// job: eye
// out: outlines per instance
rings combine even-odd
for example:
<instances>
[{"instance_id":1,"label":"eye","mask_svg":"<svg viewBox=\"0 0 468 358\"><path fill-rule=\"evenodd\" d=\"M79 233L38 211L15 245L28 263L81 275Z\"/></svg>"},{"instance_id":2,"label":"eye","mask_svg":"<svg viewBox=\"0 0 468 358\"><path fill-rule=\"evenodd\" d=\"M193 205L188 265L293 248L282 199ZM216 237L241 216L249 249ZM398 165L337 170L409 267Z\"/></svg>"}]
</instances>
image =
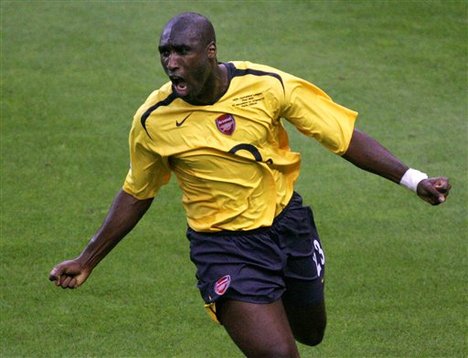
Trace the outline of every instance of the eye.
<instances>
[{"instance_id":1,"label":"eye","mask_svg":"<svg viewBox=\"0 0 468 358\"><path fill-rule=\"evenodd\" d=\"M190 48L187 46L181 46L176 49L176 50L179 55L186 55L190 52Z\"/></svg>"},{"instance_id":2,"label":"eye","mask_svg":"<svg viewBox=\"0 0 468 358\"><path fill-rule=\"evenodd\" d=\"M161 57L168 57L170 54L170 52L168 48L164 47L159 47L159 50L158 48Z\"/></svg>"}]
</instances>

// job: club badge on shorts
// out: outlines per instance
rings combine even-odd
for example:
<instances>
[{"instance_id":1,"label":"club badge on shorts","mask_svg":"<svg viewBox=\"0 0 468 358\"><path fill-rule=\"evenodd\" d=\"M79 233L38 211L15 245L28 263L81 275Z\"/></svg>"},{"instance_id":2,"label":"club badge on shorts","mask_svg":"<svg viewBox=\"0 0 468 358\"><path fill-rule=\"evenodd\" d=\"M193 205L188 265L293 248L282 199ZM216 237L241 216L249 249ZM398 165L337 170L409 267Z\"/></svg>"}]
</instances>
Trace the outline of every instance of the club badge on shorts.
<instances>
[{"instance_id":1,"label":"club badge on shorts","mask_svg":"<svg viewBox=\"0 0 468 358\"><path fill-rule=\"evenodd\" d=\"M230 114L224 114L220 116L215 120L215 122L217 127L220 132L226 135L232 135L236 127L236 123L234 117Z\"/></svg>"},{"instance_id":2,"label":"club badge on shorts","mask_svg":"<svg viewBox=\"0 0 468 358\"><path fill-rule=\"evenodd\" d=\"M229 275L225 275L217 280L214 287L214 290L217 295L222 296L226 292L230 285L231 281L231 276Z\"/></svg>"}]
</instances>

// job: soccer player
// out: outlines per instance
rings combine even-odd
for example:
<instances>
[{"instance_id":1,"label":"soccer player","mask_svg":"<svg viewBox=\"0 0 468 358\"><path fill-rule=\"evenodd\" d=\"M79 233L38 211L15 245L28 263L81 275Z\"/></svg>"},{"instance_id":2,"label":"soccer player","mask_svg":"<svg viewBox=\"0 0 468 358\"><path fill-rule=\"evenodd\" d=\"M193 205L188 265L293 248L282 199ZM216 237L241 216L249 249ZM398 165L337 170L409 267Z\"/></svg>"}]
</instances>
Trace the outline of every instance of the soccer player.
<instances>
[{"instance_id":1,"label":"soccer player","mask_svg":"<svg viewBox=\"0 0 468 358\"><path fill-rule=\"evenodd\" d=\"M433 206L445 202L450 189L449 180L444 177L429 178L426 174L408 167L376 141L353 127L357 113L335 103L326 93L307 81L267 66L245 62L218 62L214 27L206 17L193 13L183 13L171 19L164 28L159 43L161 64L170 81L151 94L135 115L129 138L131 166L122 188L117 195L103 224L78 257L62 262L53 268L49 278L63 288L76 288L83 284L95 267L136 224L149 208L160 187L169 181L171 173L175 174L183 194L183 202L188 224L187 236L190 241L190 257L196 266L199 289L209 311L220 322L243 353L250 357L299 357L295 340L308 345L318 345L323 338L326 322L324 294L325 255L316 230L311 209L302 203L300 195L294 191L294 184L299 175L300 155L289 148L287 135L280 119L285 118L306 136L313 137L331 151L359 167L407 187Z\"/></svg>"}]
</instances>

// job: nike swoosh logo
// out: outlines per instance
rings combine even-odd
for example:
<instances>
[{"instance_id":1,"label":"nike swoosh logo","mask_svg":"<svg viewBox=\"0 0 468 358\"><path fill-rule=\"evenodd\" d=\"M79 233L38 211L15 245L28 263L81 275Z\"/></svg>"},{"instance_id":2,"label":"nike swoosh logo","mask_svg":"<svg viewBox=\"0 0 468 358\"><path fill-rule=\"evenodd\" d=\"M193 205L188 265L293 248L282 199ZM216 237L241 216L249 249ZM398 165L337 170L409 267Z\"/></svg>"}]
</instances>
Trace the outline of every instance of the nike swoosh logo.
<instances>
[{"instance_id":1,"label":"nike swoosh logo","mask_svg":"<svg viewBox=\"0 0 468 358\"><path fill-rule=\"evenodd\" d=\"M179 127L190 117L192 113L190 113L181 121L180 122L176 120L176 126Z\"/></svg>"}]
</instances>

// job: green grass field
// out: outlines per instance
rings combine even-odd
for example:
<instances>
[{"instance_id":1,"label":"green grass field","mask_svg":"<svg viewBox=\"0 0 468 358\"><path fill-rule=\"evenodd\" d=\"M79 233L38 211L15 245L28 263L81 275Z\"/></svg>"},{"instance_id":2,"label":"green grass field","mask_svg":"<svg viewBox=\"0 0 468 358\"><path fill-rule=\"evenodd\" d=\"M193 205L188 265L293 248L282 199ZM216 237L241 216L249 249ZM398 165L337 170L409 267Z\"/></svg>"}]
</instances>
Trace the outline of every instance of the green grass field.
<instances>
[{"instance_id":1,"label":"green grass field","mask_svg":"<svg viewBox=\"0 0 468 358\"><path fill-rule=\"evenodd\" d=\"M54 263L77 255L102 221L114 195L120 187L128 168L127 136L133 114L149 93L165 81L156 50L160 30L168 19L180 11L193 10L209 15L217 29L219 56L221 61L243 59L269 64L308 79L328 92L337 102L361 112L357 126L371 134L411 166L435 175L448 175L454 187L448 203L436 208L425 204L407 190L355 168L290 128L291 146L303 154L302 176L296 188L313 207L327 256L327 295L329 323L325 341L316 348L300 346L303 357L467 357L466 241L467 237L467 1L458 1L106 1L1 1L1 134L0 357L241 357L222 328L210 322L195 285L194 268L189 260L184 218L175 179L167 185L137 228L99 266L85 285L74 292L55 288L46 278Z\"/></svg>"}]
</instances>

